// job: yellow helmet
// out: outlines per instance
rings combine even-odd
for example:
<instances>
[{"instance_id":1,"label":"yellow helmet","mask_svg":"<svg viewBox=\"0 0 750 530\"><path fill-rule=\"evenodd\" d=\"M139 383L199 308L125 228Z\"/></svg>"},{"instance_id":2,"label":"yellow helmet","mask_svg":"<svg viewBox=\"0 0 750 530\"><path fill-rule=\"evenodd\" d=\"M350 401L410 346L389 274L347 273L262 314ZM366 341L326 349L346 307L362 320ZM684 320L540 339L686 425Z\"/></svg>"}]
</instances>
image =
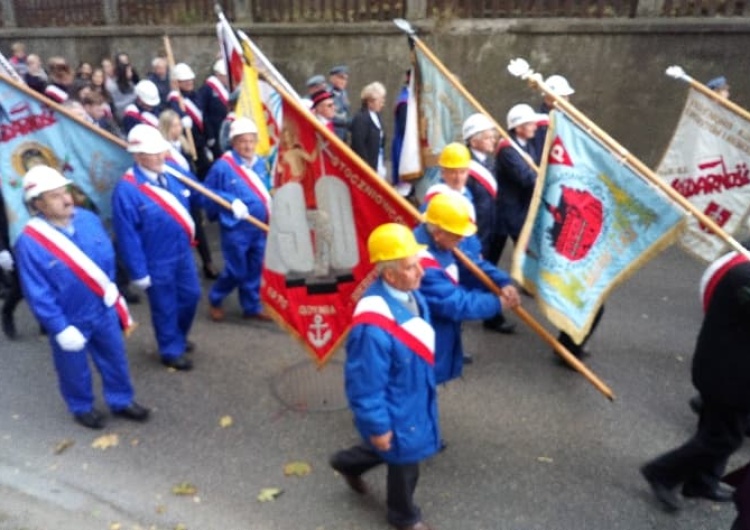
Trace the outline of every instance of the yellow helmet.
<instances>
[{"instance_id":1,"label":"yellow helmet","mask_svg":"<svg viewBox=\"0 0 750 530\"><path fill-rule=\"evenodd\" d=\"M387 223L379 226L370 234L367 244L371 263L400 259L413 256L422 250L427 248L426 245L418 244L411 230L407 227L401 224L395 223Z\"/></svg>"},{"instance_id":2,"label":"yellow helmet","mask_svg":"<svg viewBox=\"0 0 750 530\"><path fill-rule=\"evenodd\" d=\"M477 233L477 227L471 216L470 205L467 199L458 193L439 193L432 198L428 204L424 217L425 222L433 224L450 233L466 237Z\"/></svg>"},{"instance_id":3,"label":"yellow helmet","mask_svg":"<svg viewBox=\"0 0 750 530\"><path fill-rule=\"evenodd\" d=\"M470 152L466 146L456 141L445 146L439 156L438 162L439 166L450 169L459 169L468 168L471 158Z\"/></svg>"}]
</instances>

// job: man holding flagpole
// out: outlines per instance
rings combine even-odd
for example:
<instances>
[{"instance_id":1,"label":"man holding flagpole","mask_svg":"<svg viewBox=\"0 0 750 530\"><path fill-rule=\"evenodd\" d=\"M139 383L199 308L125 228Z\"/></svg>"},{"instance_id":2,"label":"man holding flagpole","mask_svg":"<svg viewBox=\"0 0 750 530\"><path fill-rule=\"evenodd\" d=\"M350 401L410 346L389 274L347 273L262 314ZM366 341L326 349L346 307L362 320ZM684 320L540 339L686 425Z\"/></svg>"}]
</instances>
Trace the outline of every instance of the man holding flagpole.
<instances>
[{"instance_id":1,"label":"man holding flagpole","mask_svg":"<svg viewBox=\"0 0 750 530\"><path fill-rule=\"evenodd\" d=\"M35 316L49 336L61 394L76 422L88 428L101 429L105 424L104 415L95 408L87 351L100 371L105 401L114 415L141 422L148 420L149 410L134 401L134 393L130 379L122 332L133 325L126 305L115 284L115 256L111 242L98 217L89 211L75 207L68 186L71 182L53 168L41 165L31 168L23 178L24 200L34 216L27 223L15 244L16 262L26 298Z\"/></svg>"},{"instance_id":2,"label":"man holding flagpole","mask_svg":"<svg viewBox=\"0 0 750 530\"><path fill-rule=\"evenodd\" d=\"M197 201L197 197L175 175L191 178L175 164L165 160L170 146L157 129L149 125L139 124L134 127L128 136L128 151L133 154L135 164L116 185L112 195L112 207L113 223L117 241L130 276L137 287L146 291L149 299L152 320L162 364L170 368L183 371L192 369L192 363L185 355L193 346L187 339L200 297L200 287L196 268L192 253L192 244L195 238L195 225L190 213L191 202Z\"/></svg>"}]
</instances>

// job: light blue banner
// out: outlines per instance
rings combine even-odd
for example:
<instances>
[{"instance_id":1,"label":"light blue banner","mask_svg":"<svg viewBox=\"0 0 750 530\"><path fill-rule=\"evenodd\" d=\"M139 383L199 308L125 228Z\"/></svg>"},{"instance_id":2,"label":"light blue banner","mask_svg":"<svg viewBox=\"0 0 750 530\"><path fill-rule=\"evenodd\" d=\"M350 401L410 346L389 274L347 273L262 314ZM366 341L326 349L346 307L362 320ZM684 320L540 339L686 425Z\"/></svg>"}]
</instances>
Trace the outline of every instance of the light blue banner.
<instances>
[{"instance_id":1,"label":"light blue banner","mask_svg":"<svg viewBox=\"0 0 750 530\"><path fill-rule=\"evenodd\" d=\"M113 187L128 167L132 165L131 155L119 144L100 135L62 113L55 111L44 102L46 98L29 95L0 77L0 181L9 221L11 241L15 241L30 215L23 201L22 177L33 165L44 164L58 169L75 184L73 188L76 203L96 211L107 224L111 216L110 198Z\"/></svg>"},{"instance_id":2,"label":"light blue banner","mask_svg":"<svg viewBox=\"0 0 750 530\"><path fill-rule=\"evenodd\" d=\"M554 112L547 138L544 161L540 170L543 180L537 183L533 202L513 260L513 276L530 291L534 292L542 310L550 321L580 342L589 330L596 311L612 289L672 241L684 217L683 213L661 192L617 159L606 149L560 112Z\"/></svg>"}]
</instances>

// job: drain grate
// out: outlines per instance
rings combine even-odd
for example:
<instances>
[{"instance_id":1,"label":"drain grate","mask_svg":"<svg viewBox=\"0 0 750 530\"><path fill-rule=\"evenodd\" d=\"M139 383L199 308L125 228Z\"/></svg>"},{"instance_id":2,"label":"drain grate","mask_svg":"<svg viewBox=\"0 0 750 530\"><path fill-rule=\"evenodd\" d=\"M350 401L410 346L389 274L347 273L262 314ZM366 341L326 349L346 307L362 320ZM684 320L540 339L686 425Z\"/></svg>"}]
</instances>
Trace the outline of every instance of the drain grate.
<instances>
[{"instance_id":1,"label":"drain grate","mask_svg":"<svg viewBox=\"0 0 750 530\"><path fill-rule=\"evenodd\" d=\"M294 410L327 412L341 410L347 408L347 402L344 389L343 362L335 360L329 361L321 370L311 361L307 360L287 367L271 381L273 395L286 406Z\"/></svg>"}]
</instances>

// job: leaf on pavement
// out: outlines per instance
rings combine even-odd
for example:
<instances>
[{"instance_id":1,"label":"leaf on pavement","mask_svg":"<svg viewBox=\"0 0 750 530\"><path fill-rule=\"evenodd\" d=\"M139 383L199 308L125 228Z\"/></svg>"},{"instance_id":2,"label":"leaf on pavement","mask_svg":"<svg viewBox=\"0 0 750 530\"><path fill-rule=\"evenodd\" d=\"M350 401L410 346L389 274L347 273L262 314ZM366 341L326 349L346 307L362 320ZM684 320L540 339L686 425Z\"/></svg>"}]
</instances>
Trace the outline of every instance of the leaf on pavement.
<instances>
[{"instance_id":1,"label":"leaf on pavement","mask_svg":"<svg viewBox=\"0 0 750 530\"><path fill-rule=\"evenodd\" d=\"M263 488L258 496L257 495L257 500L261 502L273 501L277 497L283 493L283 490L276 488Z\"/></svg>"},{"instance_id":2,"label":"leaf on pavement","mask_svg":"<svg viewBox=\"0 0 750 530\"><path fill-rule=\"evenodd\" d=\"M111 523L109 527L109 530L121 530L122 526L120 523Z\"/></svg>"},{"instance_id":3,"label":"leaf on pavement","mask_svg":"<svg viewBox=\"0 0 750 530\"><path fill-rule=\"evenodd\" d=\"M305 476L311 473L311 466L307 462L301 461L293 461L287 463L284 467L284 474L287 476Z\"/></svg>"},{"instance_id":4,"label":"leaf on pavement","mask_svg":"<svg viewBox=\"0 0 750 530\"><path fill-rule=\"evenodd\" d=\"M74 441L70 439L64 439L55 445L54 454L58 455L62 453L69 448L74 445Z\"/></svg>"},{"instance_id":5,"label":"leaf on pavement","mask_svg":"<svg viewBox=\"0 0 750 530\"><path fill-rule=\"evenodd\" d=\"M227 415L224 416L220 418L219 424L222 428L226 428L231 426L233 424L233 420L231 416Z\"/></svg>"},{"instance_id":6,"label":"leaf on pavement","mask_svg":"<svg viewBox=\"0 0 750 530\"><path fill-rule=\"evenodd\" d=\"M189 496L195 495L197 492L197 488L189 482L182 482L172 487L172 493L176 495L180 495Z\"/></svg>"},{"instance_id":7,"label":"leaf on pavement","mask_svg":"<svg viewBox=\"0 0 750 530\"><path fill-rule=\"evenodd\" d=\"M553 459L549 457L545 456L540 456L536 459L540 462L549 463L553 463Z\"/></svg>"},{"instance_id":8,"label":"leaf on pavement","mask_svg":"<svg viewBox=\"0 0 750 530\"><path fill-rule=\"evenodd\" d=\"M187 530L187 526L186 525L182 523L178 523L174 528L174 530Z\"/></svg>"},{"instance_id":9,"label":"leaf on pavement","mask_svg":"<svg viewBox=\"0 0 750 530\"><path fill-rule=\"evenodd\" d=\"M107 434L109 435L104 435L97 438L93 441L91 447L97 449L105 450L111 447L115 447L119 445L119 436L116 434Z\"/></svg>"}]
</instances>

